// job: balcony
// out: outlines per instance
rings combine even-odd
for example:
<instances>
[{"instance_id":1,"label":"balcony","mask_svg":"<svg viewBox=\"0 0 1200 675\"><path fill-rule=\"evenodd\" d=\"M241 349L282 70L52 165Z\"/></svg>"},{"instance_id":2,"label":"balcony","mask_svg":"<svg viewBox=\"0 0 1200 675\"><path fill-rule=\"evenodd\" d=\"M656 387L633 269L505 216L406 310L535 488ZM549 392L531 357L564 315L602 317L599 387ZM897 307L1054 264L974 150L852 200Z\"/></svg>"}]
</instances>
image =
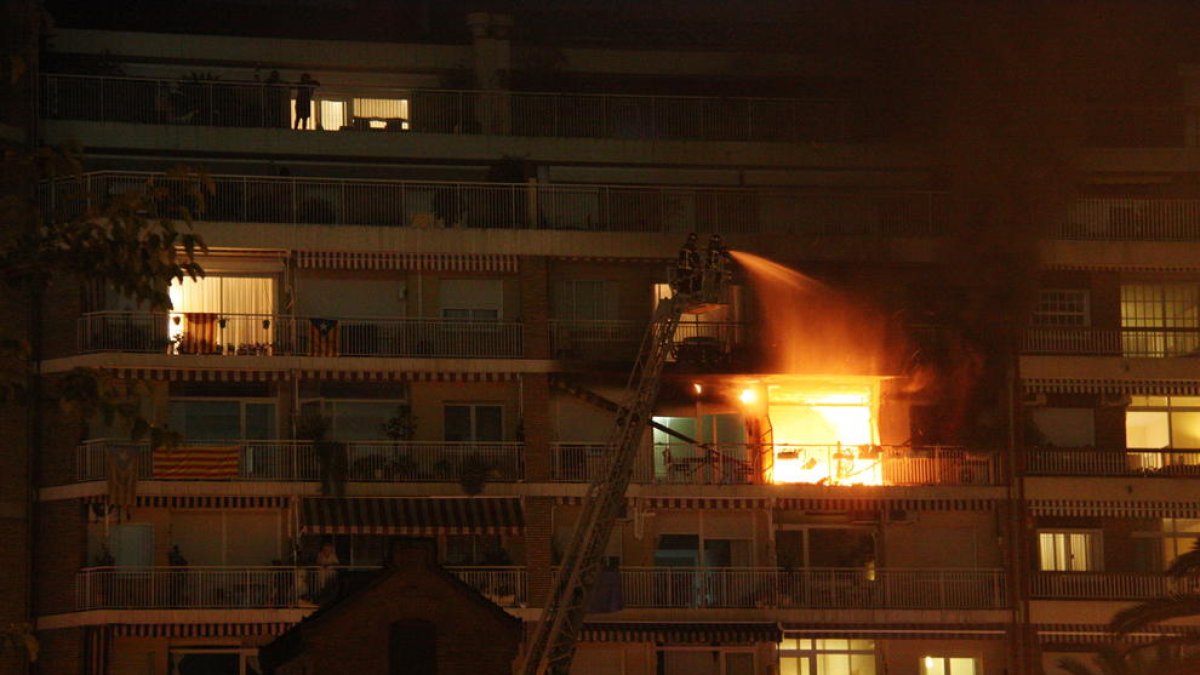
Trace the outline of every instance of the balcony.
<instances>
[{"instance_id":1,"label":"balcony","mask_svg":"<svg viewBox=\"0 0 1200 675\"><path fill-rule=\"evenodd\" d=\"M197 221L343 225L394 227L557 230L603 232L679 233L691 231L730 234L783 233L840 236L928 237L941 233L945 223L945 195L928 191L817 191L781 188L738 188L636 185L449 182L303 178L279 178L239 175L213 175L214 193L207 199L203 210L191 208ZM172 181L161 174L132 172L93 172L43 185L43 202L70 216L82 213L92 201L143 188L148 180L167 187Z\"/></svg>"},{"instance_id":2,"label":"balcony","mask_svg":"<svg viewBox=\"0 0 1200 675\"><path fill-rule=\"evenodd\" d=\"M1163 573L1055 572L1040 572L1032 576L1031 596L1038 599L1065 600L1091 600L1110 601L1133 600L1139 601L1179 594L1194 594L1200 591L1200 587L1195 580L1170 578Z\"/></svg>"},{"instance_id":3,"label":"balcony","mask_svg":"<svg viewBox=\"0 0 1200 675\"><path fill-rule=\"evenodd\" d=\"M76 609L80 611L106 609L247 609L316 607L319 601L326 599L338 575L350 573L371 574L379 567L213 567L185 566L181 567L98 567L81 570L76 577ZM526 574L523 567L452 567L447 570L494 602L505 607L520 607L526 603Z\"/></svg>"},{"instance_id":4,"label":"balcony","mask_svg":"<svg viewBox=\"0 0 1200 675\"><path fill-rule=\"evenodd\" d=\"M861 142L870 136L862 107L846 100L676 96L459 90L403 89L354 85L353 97L407 100L407 119L370 119L351 116L341 128L327 131L417 134L496 135L520 137L768 142ZM41 83L41 113L44 118L139 124L289 129L290 123L290 87L257 82L174 80L45 73Z\"/></svg>"},{"instance_id":5,"label":"balcony","mask_svg":"<svg viewBox=\"0 0 1200 675\"><path fill-rule=\"evenodd\" d=\"M1071 448L1032 448L1027 451L1027 473L1032 475L1176 477L1187 476L1200 477L1200 450L1121 449Z\"/></svg>"},{"instance_id":6,"label":"balcony","mask_svg":"<svg viewBox=\"0 0 1200 675\"><path fill-rule=\"evenodd\" d=\"M138 478L143 480L318 481L322 479L324 463L333 463L327 454L324 459L314 443L303 441L239 440L189 441L172 450L152 450L147 443L133 443L109 440L96 440L78 446L76 452L76 481L93 481L107 479L110 458L119 453L137 456ZM466 473L477 473L480 467L487 468L489 481L516 482L524 478L524 445L518 442L428 442L354 441L325 444L345 458L346 480L368 482L458 482ZM204 458L202 463L190 462L191 458Z\"/></svg>"},{"instance_id":7,"label":"balcony","mask_svg":"<svg viewBox=\"0 0 1200 675\"><path fill-rule=\"evenodd\" d=\"M648 323L643 321L608 320L572 320L554 319L549 322L551 351L558 358L603 361L627 360L635 357L641 345ZM676 328L671 359L690 362L709 363L718 361L735 348L747 344L752 325L744 322L681 322Z\"/></svg>"},{"instance_id":8,"label":"balcony","mask_svg":"<svg viewBox=\"0 0 1200 675\"><path fill-rule=\"evenodd\" d=\"M625 608L767 608L790 609L994 609L1004 607L1006 602L1004 574L1001 570L947 569L882 569L878 570L826 568L787 569L771 568L707 568L661 567L633 568L620 569L622 602Z\"/></svg>"},{"instance_id":9,"label":"balcony","mask_svg":"<svg viewBox=\"0 0 1200 675\"><path fill-rule=\"evenodd\" d=\"M835 446L787 446L776 448L776 452L789 452L815 465L829 467L829 477L820 484L835 485L862 484L896 486L915 485L986 486L1002 484L998 457L993 453L983 453L952 447L871 446L850 459L843 448ZM640 452L634 467L633 482L646 484L689 485L756 485L768 483L765 467L771 461L762 448L742 444L717 444L702 446L679 444L657 444ZM563 482L591 482L604 471L610 454L603 443L560 443L553 446L552 479Z\"/></svg>"},{"instance_id":10,"label":"balcony","mask_svg":"<svg viewBox=\"0 0 1200 675\"><path fill-rule=\"evenodd\" d=\"M1167 358L1200 356L1200 328L1146 328L1142 327L1113 329L1084 327L1031 327L1026 330L1023 348L1023 353L1043 355L1078 355L1119 356L1127 358Z\"/></svg>"},{"instance_id":11,"label":"balcony","mask_svg":"<svg viewBox=\"0 0 1200 675\"><path fill-rule=\"evenodd\" d=\"M360 357L471 358L513 358L522 356L522 324L515 322L445 319L337 318L293 317L270 314L157 313L104 311L86 314L78 320L78 353L119 352L180 355Z\"/></svg>"}]
</instances>

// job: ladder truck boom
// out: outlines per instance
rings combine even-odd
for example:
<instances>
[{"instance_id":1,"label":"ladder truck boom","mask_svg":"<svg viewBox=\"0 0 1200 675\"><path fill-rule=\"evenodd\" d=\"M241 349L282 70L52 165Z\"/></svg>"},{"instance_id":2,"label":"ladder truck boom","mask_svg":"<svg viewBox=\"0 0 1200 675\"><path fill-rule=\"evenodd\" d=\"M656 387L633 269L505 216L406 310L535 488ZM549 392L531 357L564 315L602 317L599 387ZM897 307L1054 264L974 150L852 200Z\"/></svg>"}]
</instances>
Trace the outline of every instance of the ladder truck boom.
<instances>
[{"instance_id":1,"label":"ladder truck boom","mask_svg":"<svg viewBox=\"0 0 1200 675\"><path fill-rule=\"evenodd\" d=\"M657 399L663 367L673 347L675 333L683 313L708 311L718 305L723 294L724 271L718 266L695 274L682 285L672 284L677 290L672 296L660 302L644 338L628 382L629 401L618 410L616 422L606 443L609 460L605 470L590 485L575 532L562 557L561 565L554 578L549 597L526 653L521 675L564 675L568 673L589 600L604 559L603 555L616 520L621 514L637 453Z\"/></svg>"}]
</instances>

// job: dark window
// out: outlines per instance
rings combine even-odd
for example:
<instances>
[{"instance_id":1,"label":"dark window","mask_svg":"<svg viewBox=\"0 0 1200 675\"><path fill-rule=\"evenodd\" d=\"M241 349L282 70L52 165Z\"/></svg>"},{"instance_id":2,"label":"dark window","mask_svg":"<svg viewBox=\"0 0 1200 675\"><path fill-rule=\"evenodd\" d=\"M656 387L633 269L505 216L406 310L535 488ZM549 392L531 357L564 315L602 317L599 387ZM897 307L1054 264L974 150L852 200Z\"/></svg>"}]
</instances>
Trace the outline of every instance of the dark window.
<instances>
[{"instance_id":1,"label":"dark window","mask_svg":"<svg viewBox=\"0 0 1200 675\"><path fill-rule=\"evenodd\" d=\"M417 620L406 620L393 623L390 628L389 645L389 675L437 675L436 653L436 630L431 622Z\"/></svg>"}]
</instances>

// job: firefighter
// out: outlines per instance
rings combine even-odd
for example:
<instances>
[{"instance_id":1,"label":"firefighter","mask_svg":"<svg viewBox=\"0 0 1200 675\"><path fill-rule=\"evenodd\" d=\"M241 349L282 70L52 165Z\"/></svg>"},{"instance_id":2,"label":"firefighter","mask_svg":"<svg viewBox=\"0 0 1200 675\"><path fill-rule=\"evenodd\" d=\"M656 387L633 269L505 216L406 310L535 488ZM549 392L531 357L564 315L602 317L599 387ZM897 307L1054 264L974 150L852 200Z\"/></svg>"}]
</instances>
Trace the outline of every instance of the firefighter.
<instances>
[{"instance_id":1,"label":"firefighter","mask_svg":"<svg viewBox=\"0 0 1200 675\"><path fill-rule=\"evenodd\" d=\"M705 269L705 280L710 289L717 289L727 274L726 262L733 262L729 250L725 247L720 234L714 234L710 237L707 248L704 265Z\"/></svg>"},{"instance_id":2,"label":"firefighter","mask_svg":"<svg viewBox=\"0 0 1200 675\"><path fill-rule=\"evenodd\" d=\"M701 273L701 257L698 248L698 235L694 232L689 234L685 243L678 253L673 281L674 291L678 293L689 294L698 291L699 277Z\"/></svg>"}]
</instances>

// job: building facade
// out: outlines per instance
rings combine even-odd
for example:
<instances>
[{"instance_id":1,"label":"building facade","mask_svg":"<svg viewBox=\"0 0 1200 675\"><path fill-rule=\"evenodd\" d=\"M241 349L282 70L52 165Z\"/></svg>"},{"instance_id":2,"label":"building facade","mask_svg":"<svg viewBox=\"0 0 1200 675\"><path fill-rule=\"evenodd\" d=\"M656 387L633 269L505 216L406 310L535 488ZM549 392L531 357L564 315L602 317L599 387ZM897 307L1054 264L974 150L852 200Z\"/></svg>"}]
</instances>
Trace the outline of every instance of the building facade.
<instances>
[{"instance_id":1,"label":"building facade","mask_svg":"<svg viewBox=\"0 0 1200 675\"><path fill-rule=\"evenodd\" d=\"M573 672L633 675L993 675L1031 672L1104 645L1114 610L1173 590L1162 570L1200 534L1196 467L1200 465L1200 227L1188 192L1196 116L1185 104L1168 125L1123 118L1092 135L1078 161L1084 179L1052 230L1039 233L1024 340L999 370L939 319L956 199L922 133L917 142L852 87L870 68L855 59L829 63L777 49L550 44L521 40L519 16L462 12L459 37L394 42L241 37L60 25L47 37L37 78L37 142L84 144L86 173L43 185L45 203L63 209L136 189L180 164L206 170L214 191L194 212L206 276L171 287L172 310L154 313L98 285L55 293L40 371L51 382L78 367L100 368L120 382L138 383L143 414L183 435L174 449L131 442L127 430L45 407L36 443L36 508L11 512L17 528L33 518L31 610L43 648L39 672L120 675L258 672L257 650L316 610L336 575L381 564L393 537L434 537L442 565L519 619L535 622L591 478L595 477L642 336L687 233L720 234L735 251L758 254L823 281L787 293L742 259L727 306L683 319L622 517L609 544L611 565L578 649ZM964 401L989 386L1005 421L977 424ZM1185 100L1195 73L1183 68L1176 79ZM996 433L955 433L959 419ZM780 94L799 80L815 95Z\"/></svg>"}]
</instances>

